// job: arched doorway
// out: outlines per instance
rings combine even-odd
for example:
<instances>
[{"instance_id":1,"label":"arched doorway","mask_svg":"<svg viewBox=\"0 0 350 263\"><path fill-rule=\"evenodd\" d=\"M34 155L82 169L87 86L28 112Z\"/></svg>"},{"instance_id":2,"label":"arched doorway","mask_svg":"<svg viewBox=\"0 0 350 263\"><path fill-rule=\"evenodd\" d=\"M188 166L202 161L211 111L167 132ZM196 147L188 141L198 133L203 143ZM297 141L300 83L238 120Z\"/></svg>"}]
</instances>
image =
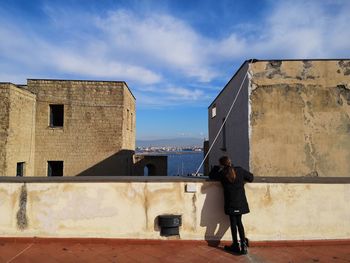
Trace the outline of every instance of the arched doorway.
<instances>
[{"instance_id":1,"label":"arched doorway","mask_svg":"<svg viewBox=\"0 0 350 263\"><path fill-rule=\"evenodd\" d=\"M156 167L152 164L147 164L144 168L144 176L152 176L156 175Z\"/></svg>"}]
</instances>

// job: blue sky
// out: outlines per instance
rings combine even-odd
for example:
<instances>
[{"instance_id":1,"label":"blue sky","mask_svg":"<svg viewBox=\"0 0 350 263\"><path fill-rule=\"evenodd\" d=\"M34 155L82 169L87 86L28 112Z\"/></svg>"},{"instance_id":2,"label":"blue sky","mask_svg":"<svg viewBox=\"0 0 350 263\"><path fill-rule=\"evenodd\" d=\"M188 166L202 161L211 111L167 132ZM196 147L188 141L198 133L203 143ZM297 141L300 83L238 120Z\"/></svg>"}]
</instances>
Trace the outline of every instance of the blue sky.
<instances>
[{"instance_id":1,"label":"blue sky","mask_svg":"<svg viewBox=\"0 0 350 263\"><path fill-rule=\"evenodd\" d=\"M184 137L207 138L207 107L228 81L244 60L251 58L263 59L302 58L329 58L350 57L350 34L349 25L350 1L344 0L289 1L201 0L196 1L184 0L168 1L164 0L72 1L0 0L0 80L16 83L25 83L27 78L47 78L113 80L125 80L137 99L137 139L150 139Z\"/></svg>"}]
</instances>

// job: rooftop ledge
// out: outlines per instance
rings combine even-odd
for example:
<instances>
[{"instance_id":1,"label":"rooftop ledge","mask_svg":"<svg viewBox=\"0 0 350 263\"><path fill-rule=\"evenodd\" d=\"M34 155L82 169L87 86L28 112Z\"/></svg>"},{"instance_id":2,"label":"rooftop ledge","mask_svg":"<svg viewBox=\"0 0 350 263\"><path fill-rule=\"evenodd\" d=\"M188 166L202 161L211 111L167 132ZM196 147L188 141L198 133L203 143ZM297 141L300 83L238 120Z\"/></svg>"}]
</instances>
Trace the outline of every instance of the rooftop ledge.
<instances>
[{"instance_id":1,"label":"rooftop ledge","mask_svg":"<svg viewBox=\"0 0 350 263\"><path fill-rule=\"evenodd\" d=\"M212 181L208 177L204 176L200 177L190 176L77 176L55 177L20 177L0 176L0 183L51 183L84 182L93 182L97 183L112 182L181 182L195 182ZM253 184L254 183L287 183L301 184L305 183L310 184L350 184L350 177L255 177Z\"/></svg>"}]
</instances>

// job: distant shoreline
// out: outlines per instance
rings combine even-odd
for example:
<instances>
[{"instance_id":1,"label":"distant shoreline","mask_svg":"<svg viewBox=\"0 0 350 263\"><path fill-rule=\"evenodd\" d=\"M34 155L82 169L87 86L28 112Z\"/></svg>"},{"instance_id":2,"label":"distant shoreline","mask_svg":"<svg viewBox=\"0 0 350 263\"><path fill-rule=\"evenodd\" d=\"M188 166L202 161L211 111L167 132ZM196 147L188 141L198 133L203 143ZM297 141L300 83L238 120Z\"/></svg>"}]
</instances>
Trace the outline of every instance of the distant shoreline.
<instances>
[{"instance_id":1,"label":"distant shoreline","mask_svg":"<svg viewBox=\"0 0 350 263\"><path fill-rule=\"evenodd\" d=\"M176 151L160 152L156 151L150 152L145 152L139 151L141 152L136 152L136 156L137 154L148 155L164 155L175 154L179 155L192 154L203 154L203 151Z\"/></svg>"}]
</instances>

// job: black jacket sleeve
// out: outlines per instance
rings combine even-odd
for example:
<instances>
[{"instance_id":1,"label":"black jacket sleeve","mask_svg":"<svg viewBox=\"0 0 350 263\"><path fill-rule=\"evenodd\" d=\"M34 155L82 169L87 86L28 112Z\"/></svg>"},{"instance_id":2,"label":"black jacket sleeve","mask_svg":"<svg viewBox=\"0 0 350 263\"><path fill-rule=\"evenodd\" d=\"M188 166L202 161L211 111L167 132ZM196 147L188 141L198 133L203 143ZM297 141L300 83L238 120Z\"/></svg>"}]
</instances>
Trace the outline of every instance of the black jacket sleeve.
<instances>
[{"instance_id":1,"label":"black jacket sleeve","mask_svg":"<svg viewBox=\"0 0 350 263\"><path fill-rule=\"evenodd\" d=\"M244 180L248 182L253 182L254 178L254 175L248 171L244 170Z\"/></svg>"},{"instance_id":2,"label":"black jacket sleeve","mask_svg":"<svg viewBox=\"0 0 350 263\"><path fill-rule=\"evenodd\" d=\"M234 167L236 171L237 172L242 175L244 181L247 182L251 182L255 179L254 178L253 174L246 170L241 167Z\"/></svg>"},{"instance_id":3,"label":"black jacket sleeve","mask_svg":"<svg viewBox=\"0 0 350 263\"><path fill-rule=\"evenodd\" d=\"M214 166L211 170L209 174L209 178L213 180L219 180L220 178L220 172L219 174L220 167L218 166Z\"/></svg>"}]
</instances>

